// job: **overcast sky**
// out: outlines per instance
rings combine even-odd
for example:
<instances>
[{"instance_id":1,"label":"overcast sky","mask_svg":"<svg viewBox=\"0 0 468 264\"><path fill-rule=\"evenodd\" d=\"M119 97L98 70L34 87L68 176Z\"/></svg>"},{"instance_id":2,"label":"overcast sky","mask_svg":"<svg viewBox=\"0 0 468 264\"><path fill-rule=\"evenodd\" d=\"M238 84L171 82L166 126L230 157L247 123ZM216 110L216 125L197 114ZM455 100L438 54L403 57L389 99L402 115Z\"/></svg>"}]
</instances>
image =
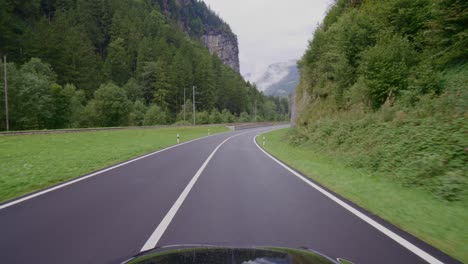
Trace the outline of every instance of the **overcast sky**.
<instances>
[{"instance_id":1,"label":"overcast sky","mask_svg":"<svg viewBox=\"0 0 468 264\"><path fill-rule=\"evenodd\" d=\"M299 59L307 48L308 42L312 37L313 32L317 24L321 22L327 9L334 1L332 0L202 0L208 5L225 21L230 25L232 30L238 37L240 53L240 65L242 74L262 71L269 65L273 63L295 59Z\"/></svg>"}]
</instances>

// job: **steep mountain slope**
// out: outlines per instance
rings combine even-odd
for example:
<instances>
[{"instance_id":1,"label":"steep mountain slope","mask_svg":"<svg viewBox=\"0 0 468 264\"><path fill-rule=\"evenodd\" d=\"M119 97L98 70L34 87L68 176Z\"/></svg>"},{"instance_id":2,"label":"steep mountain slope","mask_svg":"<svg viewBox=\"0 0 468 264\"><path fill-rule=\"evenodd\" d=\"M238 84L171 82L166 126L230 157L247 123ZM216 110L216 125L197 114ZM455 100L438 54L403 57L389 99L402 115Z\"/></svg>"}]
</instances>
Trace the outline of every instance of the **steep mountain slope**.
<instances>
[{"instance_id":1,"label":"steep mountain slope","mask_svg":"<svg viewBox=\"0 0 468 264\"><path fill-rule=\"evenodd\" d=\"M317 149L322 149L336 157L341 157L351 166L367 169L407 185L420 188L446 200L467 200L468 181L466 153L466 138L468 99L466 84L468 76L468 33L466 26L468 5L467 1L405 0L373 1L357 1L339 0L330 10L323 22L315 31L313 40L300 62L301 80L296 93L295 120L298 126L296 140L307 141Z\"/></svg>"},{"instance_id":2,"label":"steep mountain slope","mask_svg":"<svg viewBox=\"0 0 468 264\"><path fill-rule=\"evenodd\" d=\"M216 54L224 64L230 67L237 72L240 72L239 57L239 51L237 37L231 30L229 26L211 10L206 5L203 1L193 0L157 0L164 13L174 21L180 24L181 28L192 36L201 40L204 45L208 48L211 54Z\"/></svg>"},{"instance_id":3,"label":"steep mountain slope","mask_svg":"<svg viewBox=\"0 0 468 264\"><path fill-rule=\"evenodd\" d=\"M364 179L357 175L345 180L350 196L355 197L365 193L360 202L376 212L385 207L384 199L401 200L392 206L396 213L390 214L381 211L380 215L387 215L395 223L459 259L464 263L468 263L468 235L467 225L457 224L459 218L468 218L468 153L466 132L468 128L468 26L468 1L450 0L390 0L382 1L338 0L329 10L323 22L316 30L307 50L300 62L301 79L296 92L294 115L296 126L289 134L290 144L306 151L300 153L316 153L336 162L357 171L363 171L370 176ZM390 182L406 192L422 193L432 199L424 199L402 198L390 189L377 187L382 182ZM335 171L325 176L338 182ZM301 164L315 164L312 157L308 160L301 160ZM397 208L399 204L410 205L406 211ZM342 191L340 184L331 184L338 192ZM444 217L436 220L431 219L436 213ZM383 192L386 198L372 200ZM370 187L366 192L364 187L367 183ZM408 217L406 223L399 220Z\"/></svg>"}]
</instances>

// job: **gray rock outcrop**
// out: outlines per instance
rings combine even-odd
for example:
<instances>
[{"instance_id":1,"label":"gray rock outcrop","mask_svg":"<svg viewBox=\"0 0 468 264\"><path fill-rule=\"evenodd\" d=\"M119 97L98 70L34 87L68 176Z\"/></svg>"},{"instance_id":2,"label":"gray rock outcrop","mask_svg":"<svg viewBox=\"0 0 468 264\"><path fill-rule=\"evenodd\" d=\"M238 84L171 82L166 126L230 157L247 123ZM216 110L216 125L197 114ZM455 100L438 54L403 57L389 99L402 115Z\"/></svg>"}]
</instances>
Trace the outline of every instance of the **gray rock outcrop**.
<instances>
[{"instance_id":1,"label":"gray rock outcrop","mask_svg":"<svg viewBox=\"0 0 468 264\"><path fill-rule=\"evenodd\" d=\"M221 60L224 64L232 68L235 72L240 72L239 59L239 54L238 43L236 35L230 32L222 31L215 31L211 30L204 33L201 37L203 43L209 50L211 54L216 54Z\"/></svg>"},{"instance_id":2,"label":"gray rock outcrop","mask_svg":"<svg viewBox=\"0 0 468 264\"><path fill-rule=\"evenodd\" d=\"M239 73L240 72L239 59L239 52L237 36L231 30L228 24L216 15L204 2L196 0L152 0L152 2L157 2L165 15L180 25L182 30L189 34L192 37L198 39L207 47L211 54L217 54L223 63Z\"/></svg>"}]
</instances>

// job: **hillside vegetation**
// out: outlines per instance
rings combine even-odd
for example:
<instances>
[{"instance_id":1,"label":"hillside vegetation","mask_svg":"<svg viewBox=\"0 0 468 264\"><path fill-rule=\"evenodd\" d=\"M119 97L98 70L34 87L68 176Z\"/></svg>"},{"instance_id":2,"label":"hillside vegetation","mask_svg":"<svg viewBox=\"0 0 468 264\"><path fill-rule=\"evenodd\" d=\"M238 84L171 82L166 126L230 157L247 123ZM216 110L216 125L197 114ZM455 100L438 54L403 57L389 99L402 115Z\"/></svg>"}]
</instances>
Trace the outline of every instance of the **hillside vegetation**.
<instances>
[{"instance_id":1,"label":"hillside vegetation","mask_svg":"<svg viewBox=\"0 0 468 264\"><path fill-rule=\"evenodd\" d=\"M257 137L257 142L262 145L261 141L264 135L267 143L262 148L311 179L364 209L372 214L426 242L464 263L468 262L468 253L465 248L468 243L468 228L466 224L468 217L468 200L455 202L444 200L422 189L416 188L405 188L398 182L389 177L383 177L380 173L370 172L363 168L351 167L339 159L326 153L318 152L312 141L298 146L293 146L286 140L289 132L287 128L266 133ZM445 263L453 263L449 261Z\"/></svg>"},{"instance_id":2,"label":"hillside vegetation","mask_svg":"<svg viewBox=\"0 0 468 264\"><path fill-rule=\"evenodd\" d=\"M192 0L156 0L160 8L169 12L169 18L173 21L181 24L185 31L189 33L191 36L200 37L206 32L211 30L218 31L224 31L232 33L229 25L218 16L206 5L204 1Z\"/></svg>"},{"instance_id":3,"label":"hillside vegetation","mask_svg":"<svg viewBox=\"0 0 468 264\"><path fill-rule=\"evenodd\" d=\"M183 109L191 111L192 85L197 87L196 107L200 118L199 123L215 123L252 120L255 112L258 121L285 119L288 102L264 96L238 74L222 63L217 56L212 56L196 37L206 28L230 28L202 3L190 1L187 6L177 8L177 1L124 0L40 0L24 1L0 0L0 53L8 57L8 74L10 125L12 130L101 126L149 125L166 124L183 120ZM5 130L4 91L0 90L0 130ZM162 13L160 6L165 3L172 6L173 13ZM184 87L186 90L186 102L184 102ZM184 33L181 29L186 29L190 34ZM181 26L178 21L188 24ZM3 85L3 73L0 80Z\"/></svg>"},{"instance_id":4,"label":"hillside vegetation","mask_svg":"<svg viewBox=\"0 0 468 264\"><path fill-rule=\"evenodd\" d=\"M419 188L440 199L449 201L466 200L468 176L467 169L468 126L466 121L468 97L468 38L468 2L460 0L399 0L377 1L339 0L330 9L323 22L316 30L308 48L300 62L301 81L296 92L296 102L299 113L296 119L297 126L289 133L290 143L304 146L331 157L351 167L364 169L373 174L399 183L410 188Z\"/></svg>"}]
</instances>

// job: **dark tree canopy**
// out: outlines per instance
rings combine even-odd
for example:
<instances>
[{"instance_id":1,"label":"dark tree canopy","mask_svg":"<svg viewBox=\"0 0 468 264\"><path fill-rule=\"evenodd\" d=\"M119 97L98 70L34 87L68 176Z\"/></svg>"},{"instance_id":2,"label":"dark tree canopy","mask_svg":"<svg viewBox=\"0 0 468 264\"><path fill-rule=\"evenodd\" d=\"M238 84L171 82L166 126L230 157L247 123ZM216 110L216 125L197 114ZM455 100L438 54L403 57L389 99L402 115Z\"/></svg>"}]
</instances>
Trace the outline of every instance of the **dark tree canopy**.
<instances>
[{"instance_id":1,"label":"dark tree canopy","mask_svg":"<svg viewBox=\"0 0 468 264\"><path fill-rule=\"evenodd\" d=\"M184 104L184 89L187 100L192 98L192 86L196 86L196 109L201 112L226 111L236 116L246 112L253 120L254 102L277 102L264 96L209 52L199 41L198 35L210 28L231 29L201 1L189 1L187 5L180 6L176 1L96 0L44 0L24 1L0 0L0 53L8 58L11 119L11 129L30 129L61 128L81 126L117 126L165 123L174 123ZM285 119L287 111L278 111L274 116L268 115L269 119ZM4 110L1 106L0 115L0 129L5 129ZM267 115L259 110L257 117L262 121ZM3 107L3 88L0 101Z\"/></svg>"}]
</instances>

